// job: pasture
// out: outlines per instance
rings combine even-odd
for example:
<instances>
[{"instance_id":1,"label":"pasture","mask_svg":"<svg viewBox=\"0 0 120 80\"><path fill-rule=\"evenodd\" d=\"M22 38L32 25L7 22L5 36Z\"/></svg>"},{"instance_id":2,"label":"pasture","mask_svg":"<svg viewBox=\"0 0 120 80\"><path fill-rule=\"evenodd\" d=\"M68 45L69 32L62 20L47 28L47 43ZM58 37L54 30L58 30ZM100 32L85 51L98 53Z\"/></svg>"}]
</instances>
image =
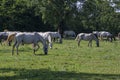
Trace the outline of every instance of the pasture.
<instances>
[{"instance_id":1,"label":"pasture","mask_svg":"<svg viewBox=\"0 0 120 80\"><path fill-rule=\"evenodd\" d=\"M81 41L81 44L78 48L77 43L77 41L73 40L63 40L63 44L53 43L53 49L49 49L48 51L48 55L44 55L41 43L40 44L40 49L36 52L37 56L33 54L32 45L20 45L19 50L19 55L14 54L12 57L11 51L12 47L10 46L3 45L2 47L0 44L0 80L120 80L120 42L118 41L113 42L113 43L104 41L100 42L100 47L96 47L96 45L94 41L92 47L89 47L87 46L88 42L86 41Z\"/></svg>"}]
</instances>

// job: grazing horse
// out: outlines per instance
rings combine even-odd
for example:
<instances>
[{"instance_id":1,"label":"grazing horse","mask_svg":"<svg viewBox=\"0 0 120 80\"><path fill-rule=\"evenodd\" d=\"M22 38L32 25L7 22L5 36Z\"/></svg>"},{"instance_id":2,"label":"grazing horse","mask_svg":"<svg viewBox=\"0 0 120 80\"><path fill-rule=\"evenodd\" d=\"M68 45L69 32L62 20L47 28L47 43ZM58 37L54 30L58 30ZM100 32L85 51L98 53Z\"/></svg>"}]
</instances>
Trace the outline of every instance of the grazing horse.
<instances>
[{"instance_id":1,"label":"grazing horse","mask_svg":"<svg viewBox=\"0 0 120 80\"><path fill-rule=\"evenodd\" d=\"M11 46L12 39L14 38L13 35L14 34L18 33L15 31L6 31L4 32L0 32L0 42L3 41L7 41L8 45ZM10 38L9 39L9 40L6 39ZM2 43L1 42L1 44L2 44Z\"/></svg>"},{"instance_id":2,"label":"grazing horse","mask_svg":"<svg viewBox=\"0 0 120 80\"><path fill-rule=\"evenodd\" d=\"M64 34L64 38L69 37L76 37L76 35L74 31L64 31L63 36Z\"/></svg>"},{"instance_id":3,"label":"grazing horse","mask_svg":"<svg viewBox=\"0 0 120 80\"><path fill-rule=\"evenodd\" d=\"M52 40L51 33L47 32L39 32L39 33L47 42L48 44L49 42L49 47L52 48Z\"/></svg>"},{"instance_id":4,"label":"grazing horse","mask_svg":"<svg viewBox=\"0 0 120 80\"><path fill-rule=\"evenodd\" d=\"M52 39L55 43L56 38L57 40L57 42L62 43L62 39L60 33L58 32L48 32L46 33L50 33Z\"/></svg>"},{"instance_id":5,"label":"grazing horse","mask_svg":"<svg viewBox=\"0 0 120 80\"><path fill-rule=\"evenodd\" d=\"M105 37L107 42L108 41L112 42L112 38L114 38L114 37L110 32L104 31L98 32L100 33L100 37L102 41Z\"/></svg>"},{"instance_id":6,"label":"grazing horse","mask_svg":"<svg viewBox=\"0 0 120 80\"><path fill-rule=\"evenodd\" d=\"M0 43L2 46L2 41L6 41L8 36L9 35L5 32L0 32Z\"/></svg>"},{"instance_id":7,"label":"grazing horse","mask_svg":"<svg viewBox=\"0 0 120 80\"><path fill-rule=\"evenodd\" d=\"M79 33L76 38L75 40L79 41L78 42L78 46L80 46L80 41L83 40L89 41L88 46L91 46L92 48L92 40L95 40L96 42L97 47L99 47L99 41L97 37L95 37L97 36L92 33L87 34L89 33Z\"/></svg>"},{"instance_id":8,"label":"grazing horse","mask_svg":"<svg viewBox=\"0 0 120 80\"><path fill-rule=\"evenodd\" d=\"M46 43L45 39L40 35L36 32L32 33L29 33L25 32L23 33L17 33L15 37L15 42L12 49L12 55L14 54L14 50L15 46L17 50L16 49L17 53L18 56L18 48L20 43L27 44L33 44L33 52L35 55L35 52L39 49L39 45L38 42L41 42L43 44L43 48L44 54L47 54L48 52L48 45ZM36 47L37 45L37 49Z\"/></svg>"}]
</instances>

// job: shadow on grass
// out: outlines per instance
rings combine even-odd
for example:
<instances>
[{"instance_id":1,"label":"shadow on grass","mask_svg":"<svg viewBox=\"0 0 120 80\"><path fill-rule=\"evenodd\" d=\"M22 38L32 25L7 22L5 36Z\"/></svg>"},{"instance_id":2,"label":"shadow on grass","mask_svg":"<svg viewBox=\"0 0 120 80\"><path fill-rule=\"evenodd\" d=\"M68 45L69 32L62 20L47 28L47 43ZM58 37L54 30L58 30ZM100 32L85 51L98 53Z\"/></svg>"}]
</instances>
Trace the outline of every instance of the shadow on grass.
<instances>
[{"instance_id":1,"label":"shadow on grass","mask_svg":"<svg viewBox=\"0 0 120 80\"><path fill-rule=\"evenodd\" d=\"M24 49L21 49L17 51L19 52L19 54L24 52L25 53L26 52L26 53L30 53L34 55L33 50L24 50ZM12 54L12 50L7 49L7 50L0 50L0 53L4 53L5 54L5 53L11 53ZM37 51L36 54L35 54L36 56L45 56L45 54L43 52ZM14 54L16 54L16 50L14 50ZM39 52L40 52L40 53ZM39 53L39 54L38 54ZM22 54L21 55L22 55ZM48 54L47 55L48 55Z\"/></svg>"},{"instance_id":2,"label":"shadow on grass","mask_svg":"<svg viewBox=\"0 0 120 80\"><path fill-rule=\"evenodd\" d=\"M73 72L59 71L52 71L48 69L17 69L5 68L1 68L0 71L0 73L4 74L1 76L0 74L0 80L120 80L120 75L116 74L102 74L86 73L77 73ZM13 76L9 75L4 75L7 73L9 73L12 72L15 74Z\"/></svg>"}]
</instances>

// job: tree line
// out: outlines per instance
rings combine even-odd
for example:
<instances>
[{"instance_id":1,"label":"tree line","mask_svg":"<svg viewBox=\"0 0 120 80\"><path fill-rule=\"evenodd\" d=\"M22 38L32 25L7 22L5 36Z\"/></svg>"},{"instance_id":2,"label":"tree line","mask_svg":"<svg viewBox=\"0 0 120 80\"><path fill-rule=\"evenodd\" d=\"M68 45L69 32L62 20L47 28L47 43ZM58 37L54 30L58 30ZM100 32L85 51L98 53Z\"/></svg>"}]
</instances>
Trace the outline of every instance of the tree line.
<instances>
[{"instance_id":1,"label":"tree line","mask_svg":"<svg viewBox=\"0 0 120 80\"><path fill-rule=\"evenodd\" d=\"M0 31L2 31L5 29L19 31L58 31L62 34L64 30L73 30L78 33L79 32L90 32L94 30L100 31L104 30L116 33L120 31L120 19L119 21L120 16L120 12L115 12L120 10L120 1L118 0L112 0L114 1L108 0L0 0Z\"/></svg>"}]
</instances>

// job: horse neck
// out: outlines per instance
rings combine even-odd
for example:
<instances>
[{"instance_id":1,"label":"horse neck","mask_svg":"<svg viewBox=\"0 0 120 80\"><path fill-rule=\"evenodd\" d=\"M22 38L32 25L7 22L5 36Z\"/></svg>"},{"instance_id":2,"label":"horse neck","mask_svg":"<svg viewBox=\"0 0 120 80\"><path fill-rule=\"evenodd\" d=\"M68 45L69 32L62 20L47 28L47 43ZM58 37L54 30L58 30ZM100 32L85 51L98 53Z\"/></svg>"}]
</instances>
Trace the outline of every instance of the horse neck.
<instances>
[{"instance_id":1,"label":"horse neck","mask_svg":"<svg viewBox=\"0 0 120 80\"><path fill-rule=\"evenodd\" d=\"M52 43L50 42L52 42L52 38L51 35L48 35L48 42Z\"/></svg>"},{"instance_id":2,"label":"horse neck","mask_svg":"<svg viewBox=\"0 0 120 80\"><path fill-rule=\"evenodd\" d=\"M39 38L39 41L44 45L42 46L46 46L46 41L42 36L38 34Z\"/></svg>"}]
</instances>

